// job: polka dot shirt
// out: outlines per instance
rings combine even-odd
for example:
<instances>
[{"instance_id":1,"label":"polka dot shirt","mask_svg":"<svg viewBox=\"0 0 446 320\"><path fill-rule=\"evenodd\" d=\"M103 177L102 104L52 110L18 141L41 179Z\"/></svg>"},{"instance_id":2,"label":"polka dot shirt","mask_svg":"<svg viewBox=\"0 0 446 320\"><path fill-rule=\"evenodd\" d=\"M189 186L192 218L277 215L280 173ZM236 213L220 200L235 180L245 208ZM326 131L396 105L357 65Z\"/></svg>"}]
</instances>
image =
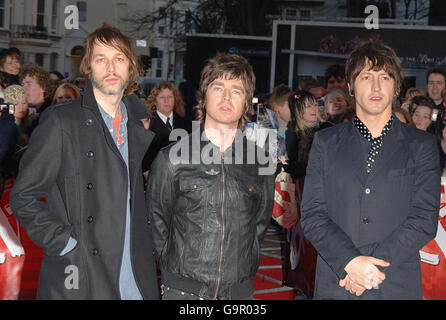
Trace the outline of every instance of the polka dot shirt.
<instances>
[{"instance_id":1,"label":"polka dot shirt","mask_svg":"<svg viewBox=\"0 0 446 320\"><path fill-rule=\"evenodd\" d=\"M371 143L371 146L367 157L366 168L367 174L371 173L372 168L379 151L382 146L383 141L383 137L386 136L390 129L393 121L393 114L384 127L382 131L380 136L376 138L373 138L371 133L362 121L356 116L355 116L353 120L355 125L361 134L367 141Z\"/></svg>"}]
</instances>

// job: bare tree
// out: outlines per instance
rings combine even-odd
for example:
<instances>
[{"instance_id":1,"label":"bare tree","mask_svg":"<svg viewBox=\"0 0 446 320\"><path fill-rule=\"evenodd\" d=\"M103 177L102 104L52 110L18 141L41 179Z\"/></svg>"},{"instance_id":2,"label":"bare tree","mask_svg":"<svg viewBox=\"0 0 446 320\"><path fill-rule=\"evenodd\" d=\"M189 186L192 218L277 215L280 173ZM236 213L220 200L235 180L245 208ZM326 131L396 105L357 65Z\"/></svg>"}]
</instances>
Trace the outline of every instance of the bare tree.
<instances>
[{"instance_id":1,"label":"bare tree","mask_svg":"<svg viewBox=\"0 0 446 320\"><path fill-rule=\"evenodd\" d=\"M183 24L192 23L195 30L200 33L222 33L246 35L266 35L270 34L270 27L265 22L265 14L272 6L272 1L256 0L202 0L195 8L178 13L174 22L183 21ZM174 11L180 0L168 0L164 6L153 12L136 12L129 17L123 20L131 25L129 32L138 32L145 29L152 30L160 22L164 20L169 20L170 14ZM186 28L177 22L170 31L170 33L180 35L187 32Z\"/></svg>"}]
</instances>

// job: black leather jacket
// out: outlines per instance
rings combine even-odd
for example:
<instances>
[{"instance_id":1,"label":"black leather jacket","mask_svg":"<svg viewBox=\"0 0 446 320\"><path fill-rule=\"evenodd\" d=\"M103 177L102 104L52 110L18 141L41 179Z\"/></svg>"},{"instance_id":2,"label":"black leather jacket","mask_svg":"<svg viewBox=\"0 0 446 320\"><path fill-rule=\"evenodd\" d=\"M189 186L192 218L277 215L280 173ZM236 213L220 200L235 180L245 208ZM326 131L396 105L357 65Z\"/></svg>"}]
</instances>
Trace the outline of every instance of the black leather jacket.
<instances>
[{"instance_id":1,"label":"black leather jacket","mask_svg":"<svg viewBox=\"0 0 446 320\"><path fill-rule=\"evenodd\" d=\"M253 280L258 268L260 256L260 238L268 227L272 214L274 191L274 167L268 175L259 175L259 164L247 164L247 145L255 146L243 137L243 155L239 156L234 143L222 155L216 146L208 141L196 141L199 148L193 146L194 132L182 140L162 149L153 163L149 178L147 196L155 243L160 259L162 282L166 286L192 293L206 299L238 299L250 296L253 292ZM175 160L173 155L182 147L189 147L189 157L181 163ZM211 154L214 164L203 164L207 161L195 161L200 159L200 150L205 154Z\"/></svg>"}]
</instances>

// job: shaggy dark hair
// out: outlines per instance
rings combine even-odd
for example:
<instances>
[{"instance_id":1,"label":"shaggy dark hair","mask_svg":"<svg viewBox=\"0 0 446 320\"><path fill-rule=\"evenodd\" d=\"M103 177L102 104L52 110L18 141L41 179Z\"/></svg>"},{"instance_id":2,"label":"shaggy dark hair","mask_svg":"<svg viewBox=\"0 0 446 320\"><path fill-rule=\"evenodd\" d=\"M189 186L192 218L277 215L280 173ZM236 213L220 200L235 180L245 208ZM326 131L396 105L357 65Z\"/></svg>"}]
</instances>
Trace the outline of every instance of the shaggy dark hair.
<instances>
[{"instance_id":1,"label":"shaggy dark hair","mask_svg":"<svg viewBox=\"0 0 446 320\"><path fill-rule=\"evenodd\" d=\"M350 87L350 94L354 95L354 83L357 77L367 64L370 63L370 69L375 71L384 70L395 80L395 94L399 94L400 89L404 79L400 61L393 49L379 40L369 40L359 44L359 45L351 54L346 64L346 79Z\"/></svg>"},{"instance_id":2,"label":"shaggy dark hair","mask_svg":"<svg viewBox=\"0 0 446 320\"><path fill-rule=\"evenodd\" d=\"M206 93L209 87L214 80L221 78L230 79L228 80L238 79L242 82L245 92L245 107L243 115L239 121L238 128L244 130L246 124L249 120L249 114L252 108L252 100L255 90L256 80L254 72L247 59L237 54L221 53L217 53L217 55L208 60L201 73L200 85L197 95L196 117L200 122L204 122L206 115Z\"/></svg>"}]
</instances>

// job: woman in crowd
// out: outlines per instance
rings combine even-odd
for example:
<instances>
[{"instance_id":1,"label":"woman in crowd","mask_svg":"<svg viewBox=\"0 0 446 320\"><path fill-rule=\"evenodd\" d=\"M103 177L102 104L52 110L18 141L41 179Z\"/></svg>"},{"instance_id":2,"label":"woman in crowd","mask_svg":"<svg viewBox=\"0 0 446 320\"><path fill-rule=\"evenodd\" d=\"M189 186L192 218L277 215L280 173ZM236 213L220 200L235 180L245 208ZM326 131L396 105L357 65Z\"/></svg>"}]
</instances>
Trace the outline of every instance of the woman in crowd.
<instances>
[{"instance_id":1,"label":"woman in crowd","mask_svg":"<svg viewBox=\"0 0 446 320\"><path fill-rule=\"evenodd\" d=\"M344 118L344 116L350 108L349 107L349 100L345 93L341 90L337 88L330 90L326 96L325 101L325 111L327 115L326 121L336 124L341 123Z\"/></svg>"},{"instance_id":2,"label":"woman in crowd","mask_svg":"<svg viewBox=\"0 0 446 320\"><path fill-rule=\"evenodd\" d=\"M20 51L14 47L9 49L0 49L0 79L2 87L5 88L10 85L15 84L20 84L18 76L21 68L20 59Z\"/></svg>"},{"instance_id":3,"label":"woman in crowd","mask_svg":"<svg viewBox=\"0 0 446 320\"><path fill-rule=\"evenodd\" d=\"M78 88L72 84L70 83L62 83L56 90L53 97L52 104L59 103L70 100L74 100L80 97L80 93Z\"/></svg>"},{"instance_id":4,"label":"woman in crowd","mask_svg":"<svg viewBox=\"0 0 446 320\"><path fill-rule=\"evenodd\" d=\"M144 157L142 165L143 172L148 171L159 150L170 143L169 136L172 129L183 129L190 133L191 131L191 122L184 118L185 112L183 99L178 89L171 83L167 81L164 81L157 84L152 90L147 100L147 106L153 117L150 123L150 130L154 132L156 135Z\"/></svg>"},{"instance_id":5,"label":"woman in crowd","mask_svg":"<svg viewBox=\"0 0 446 320\"><path fill-rule=\"evenodd\" d=\"M286 172L288 172L296 182L296 197L298 209L298 221L296 225L287 230L287 240L284 245L285 249L284 274L284 283L289 286L293 287L301 293L308 297L313 297L316 258L317 254L314 248L303 236L300 225L300 199L302 194L308 161L308 157L315 132L331 126L329 122L321 122L318 117L319 109L316 98L308 91L300 90L289 96L288 102L290 109L291 118L286 133L286 146L288 158L288 164L284 166ZM295 266L294 271L291 266Z\"/></svg>"},{"instance_id":6,"label":"woman in crowd","mask_svg":"<svg viewBox=\"0 0 446 320\"><path fill-rule=\"evenodd\" d=\"M418 96L413 98L411 106L413 110L412 118L416 127L419 129L426 131L432 122L431 118L433 109L435 108L435 104L431 98L420 96Z\"/></svg>"}]
</instances>

